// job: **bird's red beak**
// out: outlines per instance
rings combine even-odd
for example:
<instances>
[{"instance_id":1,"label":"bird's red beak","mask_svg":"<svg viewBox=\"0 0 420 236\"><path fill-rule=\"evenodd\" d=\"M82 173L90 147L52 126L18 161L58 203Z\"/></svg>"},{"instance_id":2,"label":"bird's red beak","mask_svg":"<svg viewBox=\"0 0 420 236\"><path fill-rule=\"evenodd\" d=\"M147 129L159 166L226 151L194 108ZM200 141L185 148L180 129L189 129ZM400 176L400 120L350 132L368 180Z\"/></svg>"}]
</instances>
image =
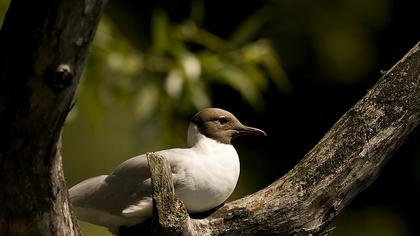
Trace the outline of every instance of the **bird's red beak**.
<instances>
[{"instance_id":1,"label":"bird's red beak","mask_svg":"<svg viewBox=\"0 0 420 236\"><path fill-rule=\"evenodd\" d=\"M245 135L262 136L267 136L267 134L262 130L257 128L245 126L242 127L242 128L238 130L238 136Z\"/></svg>"}]
</instances>

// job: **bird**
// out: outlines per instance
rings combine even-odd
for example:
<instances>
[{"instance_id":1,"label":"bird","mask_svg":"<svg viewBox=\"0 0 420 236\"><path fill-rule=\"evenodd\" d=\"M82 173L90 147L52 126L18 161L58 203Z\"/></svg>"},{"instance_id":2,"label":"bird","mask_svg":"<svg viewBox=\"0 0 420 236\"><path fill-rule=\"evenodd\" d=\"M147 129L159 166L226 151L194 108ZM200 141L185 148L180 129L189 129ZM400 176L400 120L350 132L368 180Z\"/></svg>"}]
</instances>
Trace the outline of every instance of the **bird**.
<instances>
[{"instance_id":1,"label":"bird","mask_svg":"<svg viewBox=\"0 0 420 236\"><path fill-rule=\"evenodd\" d=\"M165 157L169 161L176 195L184 204L190 214L205 212L223 204L232 193L238 181L240 170L239 156L231 143L232 139L244 135L267 136L263 130L243 125L231 112L218 108L205 108L194 115L189 123L186 148L174 148L155 152ZM128 227L139 224L152 217L152 192L150 176L146 155L143 154L124 161L111 174L92 177L77 184L69 189L69 198L77 218L84 221L105 227L114 234L118 234L119 227Z\"/></svg>"}]
</instances>

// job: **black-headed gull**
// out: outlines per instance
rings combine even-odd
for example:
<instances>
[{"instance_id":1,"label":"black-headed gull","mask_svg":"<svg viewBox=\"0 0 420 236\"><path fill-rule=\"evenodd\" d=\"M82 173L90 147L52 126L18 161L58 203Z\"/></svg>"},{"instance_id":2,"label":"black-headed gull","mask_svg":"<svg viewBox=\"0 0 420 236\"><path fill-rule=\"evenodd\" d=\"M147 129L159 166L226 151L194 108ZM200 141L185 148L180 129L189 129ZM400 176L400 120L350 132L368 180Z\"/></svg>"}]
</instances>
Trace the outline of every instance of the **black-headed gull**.
<instances>
[{"instance_id":1,"label":"black-headed gull","mask_svg":"<svg viewBox=\"0 0 420 236\"><path fill-rule=\"evenodd\" d=\"M183 202L190 213L200 213L216 207L223 203L232 193L237 183L240 170L239 156L230 141L234 138L243 135L251 135L266 136L265 132L259 129L245 126L231 113L218 108L206 108L199 112L192 118L188 130L188 148L177 148L159 151L157 153L166 157L170 161L176 195ZM109 175L102 175L88 179L76 185L69 190L70 200L79 219L95 224L107 227L112 233L118 233L119 226L131 226L142 222L152 216L151 183L146 155L143 154L132 158L122 163Z\"/></svg>"}]
</instances>

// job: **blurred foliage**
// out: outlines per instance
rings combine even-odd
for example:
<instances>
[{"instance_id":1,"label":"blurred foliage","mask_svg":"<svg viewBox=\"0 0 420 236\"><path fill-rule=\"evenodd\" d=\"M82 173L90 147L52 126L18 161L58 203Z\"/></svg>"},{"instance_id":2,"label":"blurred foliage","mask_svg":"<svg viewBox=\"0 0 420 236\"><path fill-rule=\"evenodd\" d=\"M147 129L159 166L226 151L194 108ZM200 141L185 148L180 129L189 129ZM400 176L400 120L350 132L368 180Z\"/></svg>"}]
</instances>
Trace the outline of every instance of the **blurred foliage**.
<instances>
[{"instance_id":1,"label":"blurred foliage","mask_svg":"<svg viewBox=\"0 0 420 236\"><path fill-rule=\"evenodd\" d=\"M4 0L0 1L0 25L2 25L3 20L5 16L7 10L11 0Z\"/></svg>"},{"instance_id":2,"label":"blurred foliage","mask_svg":"<svg viewBox=\"0 0 420 236\"><path fill-rule=\"evenodd\" d=\"M315 68L306 68L313 74L321 74L324 78L314 78L320 80L328 80L334 83L354 84L363 78L372 68L378 56L374 34L383 29L390 19L390 0L359 0L315 1L305 0L301 1L287 0L272 0L270 7L267 7L267 14L272 16L268 33L275 42L279 52L283 58L288 58L287 62L294 68L301 69L309 58L314 59Z\"/></svg>"},{"instance_id":3,"label":"blurred foliage","mask_svg":"<svg viewBox=\"0 0 420 236\"><path fill-rule=\"evenodd\" d=\"M270 83L274 84L281 90L285 92L290 91L290 86L275 51L268 40L257 38L256 32L259 26L252 20L244 21L232 35L231 39L223 39L207 31L200 27L200 21L203 17L203 5L197 1L192 9L191 17L178 24L171 22L165 10L161 9L155 9L152 15L150 36L152 45L146 51L141 51L120 33L109 17L104 16L99 26L93 45L93 49L87 65L80 91L75 113L79 109L95 124L102 116L103 107L110 104L118 104L129 105L134 111L140 126L158 127L157 131L166 130L175 123L178 123L176 114L191 114L195 111L211 105L210 86L220 84L228 86L239 92L246 102L255 109L261 109L265 106L262 93L268 89ZM170 144L174 144L173 137L167 137Z\"/></svg>"}]
</instances>

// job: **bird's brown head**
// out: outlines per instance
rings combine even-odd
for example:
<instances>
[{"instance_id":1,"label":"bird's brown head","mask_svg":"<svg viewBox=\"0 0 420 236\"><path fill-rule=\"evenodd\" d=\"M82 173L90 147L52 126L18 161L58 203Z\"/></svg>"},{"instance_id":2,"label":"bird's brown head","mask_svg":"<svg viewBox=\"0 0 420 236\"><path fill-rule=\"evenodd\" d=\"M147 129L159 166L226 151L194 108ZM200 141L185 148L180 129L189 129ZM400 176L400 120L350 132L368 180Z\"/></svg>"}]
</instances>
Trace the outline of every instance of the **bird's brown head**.
<instances>
[{"instance_id":1,"label":"bird's brown head","mask_svg":"<svg viewBox=\"0 0 420 236\"><path fill-rule=\"evenodd\" d=\"M238 136L247 135L266 136L265 132L259 129L243 125L234 115L229 112L219 108L206 108L197 113L192 119L191 122L196 125L200 133L221 143L230 144L232 139Z\"/></svg>"}]
</instances>

